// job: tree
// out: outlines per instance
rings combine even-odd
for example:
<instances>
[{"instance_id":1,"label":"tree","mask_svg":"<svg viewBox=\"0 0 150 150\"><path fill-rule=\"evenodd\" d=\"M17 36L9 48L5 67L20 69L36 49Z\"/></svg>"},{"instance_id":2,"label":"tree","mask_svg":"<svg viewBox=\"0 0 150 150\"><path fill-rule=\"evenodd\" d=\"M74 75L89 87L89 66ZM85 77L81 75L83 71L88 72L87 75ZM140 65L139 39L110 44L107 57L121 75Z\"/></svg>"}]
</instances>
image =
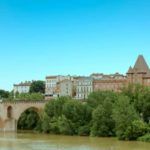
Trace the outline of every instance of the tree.
<instances>
[{"instance_id":1,"label":"tree","mask_svg":"<svg viewBox=\"0 0 150 150\"><path fill-rule=\"evenodd\" d=\"M65 130L65 126L63 129L61 126L65 120L64 116L63 118L62 116L63 106L68 100L73 100L69 97L60 97L56 99L54 99L50 101L45 105L44 112L44 118L47 118L42 120L42 131L56 134L67 134ZM66 123L63 125L67 125L67 121Z\"/></svg>"},{"instance_id":2,"label":"tree","mask_svg":"<svg viewBox=\"0 0 150 150\"><path fill-rule=\"evenodd\" d=\"M116 134L119 139L124 140L126 139L125 133L127 128L130 126L133 121L138 119L138 116L136 111L133 105L133 104L130 103L130 99L126 96L119 96L117 101L115 102L113 110L113 118L115 121L115 126Z\"/></svg>"},{"instance_id":3,"label":"tree","mask_svg":"<svg viewBox=\"0 0 150 150\"><path fill-rule=\"evenodd\" d=\"M69 135L73 135L74 131L73 130L73 126L72 122L63 115L59 117L58 120L58 125L60 134Z\"/></svg>"},{"instance_id":4,"label":"tree","mask_svg":"<svg viewBox=\"0 0 150 150\"><path fill-rule=\"evenodd\" d=\"M78 101L72 100L73 101L69 101L64 104L63 111L63 115L71 122L73 131L74 131L74 134L87 135L89 135L90 129L91 116L92 112L91 108L86 104L88 103L83 103Z\"/></svg>"},{"instance_id":5,"label":"tree","mask_svg":"<svg viewBox=\"0 0 150 150\"><path fill-rule=\"evenodd\" d=\"M54 99L50 101L46 104L44 109L47 114L50 118L54 117L58 117L62 115L63 106L65 103L66 102L69 100L71 100L70 97L60 97L56 99Z\"/></svg>"},{"instance_id":6,"label":"tree","mask_svg":"<svg viewBox=\"0 0 150 150\"><path fill-rule=\"evenodd\" d=\"M147 124L141 120L134 120L131 124L126 130L125 135L126 139L131 140L135 140L141 136L142 136L149 132L150 130L148 126L148 124Z\"/></svg>"},{"instance_id":7,"label":"tree","mask_svg":"<svg viewBox=\"0 0 150 150\"><path fill-rule=\"evenodd\" d=\"M44 96L40 93L23 93L16 95L17 96L13 99L16 100L29 101L39 101L44 100Z\"/></svg>"},{"instance_id":8,"label":"tree","mask_svg":"<svg viewBox=\"0 0 150 150\"><path fill-rule=\"evenodd\" d=\"M122 90L122 94L128 96L130 100L130 103L132 103L137 112L141 115L142 119L144 119L144 121L149 122L150 118L150 88L148 87L137 84L128 84L130 85L126 87Z\"/></svg>"},{"instance_id":9,"label":"tree","mask_svg":"<svg viewBox=\"0 0 150 150\"><path fill-rule=\"evenodd\" d=\"M39 118L39 115L36 113L38 112L36 112L31 108L27 110L23 113L22 114L18 121L18 126L17 124L18 129L27 130L31 130L36 128Z\"/></svg>"},{"instance_id":10,"label":"tree","mask_svg":"<svg viewBox=\"0 0 150 150\"><path fill-rule=\"evenodd\" d=\"M107 100L108 97L112 102L116 101L118 95L119 94L112 91L94 91L96 92L92 92L89 96L87 101L88 105L89 105L93 108L96 108L99 104L103 104L105 100Z\"/></svg>"},{"instance_id":11,"label":"tree","mask_svg":"<svg viewBox=\"0 0 150 150\"><path fill-rule=\"evenodd\" d=\"M45 93L45 83L46 82L42 81L38 80L40 81L33 81L30 87L30 88L29 92L32 93Z\"/></svg>"},{"instance_id":12,"label":"tree","mask_svg":"<svg viewBox=\"0 0 150 150\"><path fill-rule=\"evenodd\" d=\"M93 111L92 120L91 135L94 136L102 136L106 137L108 136L112 136L116 133L114 133L115 123L112 117L112 105L113 105L110 99L106 99L108 100L105 100L103 104L101 104Z\"/></svg>"},{"instance_id":13,"label":"tree","mask_svg":"<svg viewBox=\"0 0 150 150\"><path fill-rule=\"evenodd\" d=\"M45 112L49 118L49 125L48 125L50 134L51 133L60 134L67 134L72 135L76 134L83 135L89 135L90 131L90 126L92 110L84 101L84 103L74 100L73 100L69 97L60 97L56 99L49 101L45 106Z\"/></svg>"},{"instance_id":14,"label":"tree","mask_svg":"<svg viewBox=\"0 0 150 150\"><path fill-rule=\"evenodd\" d=\"M8 98L9 96L9 92L1 89L0 92L0 98Z\"/></svg>"}]
</instances>

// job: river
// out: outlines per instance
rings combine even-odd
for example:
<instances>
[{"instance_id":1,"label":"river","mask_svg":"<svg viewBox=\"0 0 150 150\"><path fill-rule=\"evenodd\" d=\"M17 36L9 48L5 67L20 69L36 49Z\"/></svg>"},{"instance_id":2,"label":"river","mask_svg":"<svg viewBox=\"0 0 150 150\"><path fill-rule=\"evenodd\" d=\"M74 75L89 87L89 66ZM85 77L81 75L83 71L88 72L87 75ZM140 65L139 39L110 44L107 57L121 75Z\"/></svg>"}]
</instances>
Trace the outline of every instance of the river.
<instances>
[{"instance_id":1,"label":"river","mask_svg":"<svg viewBox=\"0 0 150 150\"><path fill-rule=\"evenodd\" d=\"M0 133L0 150L150 150L150 143L140 142L119 141L115 138L99 138L87 137L71 136L51 135L44 134L26 133Z\"/></svg>"}]
</instances>

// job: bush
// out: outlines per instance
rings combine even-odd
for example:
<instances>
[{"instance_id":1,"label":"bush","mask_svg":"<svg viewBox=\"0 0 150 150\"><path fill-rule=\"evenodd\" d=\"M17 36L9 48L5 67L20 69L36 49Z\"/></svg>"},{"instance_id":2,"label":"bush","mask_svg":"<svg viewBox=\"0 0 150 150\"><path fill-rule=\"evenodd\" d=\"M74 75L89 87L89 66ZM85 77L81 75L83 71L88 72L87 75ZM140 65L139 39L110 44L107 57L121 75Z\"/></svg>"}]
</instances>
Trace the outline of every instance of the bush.
<instances>
[{"instance_id":1,"label":"bush","mask_svg":"<svg viewBox=\"0 0 150 150\"><path fill-rule=\"evenodd\" d=\"M37 112L33 111L35 110L31 108L29 109L28 109L23 113L22 114L19 119L18 121L17 128L23 130L27 130L36 129L39 118L39 114L38 116Z\"/></svg>"},{"instance_id":2,"label":"bush","mask_svg":"<svg viewBox=\"0 0 150 150\"><path fill-rule=\"evenodd\" d=\"M120 96L114 105L113 112L113 118L115 121L115 128L117 137L121 140L125 140L126 138L126 137L125 133L128 126L130 126L133 120L137 120L138 118L137 112L136 111L132 104L130 104L130 99L128 97L124 96Z\"/></svg>"},{"instance_id":3,"label":"bush","mask_svg":"<svg viewBox=\"0 0 150 150\"><path fill-rule=\"evenodd\" d=\"M22 93L15 96L17 97L13 100L20 101L18 100L23 101L39 101L44 100L44 96L40 93Z\"/></svg>"},{"instance_id":4,"label":"bush","mask_svg":"<svg viewBox=\"0 0 150 150\"><path fill-rule=\"evenodd\" d=\"M148 134L147 134L143 136L138 138L139 141L148 142L150 142L150 133Z\"/></svg>"},{"instance_id":5,"label":"bush","mask_svg":"<svg viewBox=\"0 0 150 150\"><path fill-rule=\"evenodd\" d=\"M73 127L73 126L72 122L63 115L59 117L58 120L58 126L60 134L69 135L73 135L74 134Z\"/></svg>"},{"instance_id":6,"label":"bush","mask_svg":"<svg viewBox=\"0 0 150 150\"><path fill-rule=\"evenodd\" d=\"M106 137L108 136L112 136L116 133L114 133L115 123L112 117L112 103L110 99L107 99L107 101L104 101L104 103L100 105L93 111L92 120L91 135L94 136L101 136Z\"/></svg>"},{"instance_id":7,"label":"bush","mask_svg":"<svg viewBox=\"0 0 150 150\"><path fill-rule=\"evenodd\" d=\"M83 126L91 127L89 126L91 119L91 114L92 116L91 108L85 103L83 103L78 101L72 100L74 101L69 101L64 104L63 111L63 115L69 120L70 120L73 126L72 127L75 135L76 134L81 134L81 129L82 131L82 135L83 133L83 132L82 128L79 127L85 127ZM84 133L84 134L88 134L86 133L88 132ZM88 130L90 130L89 128Z\"/></svg>"},{"instance_id":8,"label":"bush","mask_svg":"<svg viewBox=\"0 0 150 150\"><path fill-rule=\"evenodd\" d=\"M90 125L88 125L90 124L79 127L78 131L78 135L83 136L88 136L90 133Z\"/></svg>"},{"instance_id":9,"label":"bush","mask_svg":"<svg viewBox=\"0 0 150 150\"><path fill-rule=\"evenodd\" d=\"M126 139L131 140L135 140L139 137L145 135L149 130L149 129L148 125L141 120L136 120L132 122L130 126L129 125L125 133L125 135Z\"/></svg>"}]
</instances>

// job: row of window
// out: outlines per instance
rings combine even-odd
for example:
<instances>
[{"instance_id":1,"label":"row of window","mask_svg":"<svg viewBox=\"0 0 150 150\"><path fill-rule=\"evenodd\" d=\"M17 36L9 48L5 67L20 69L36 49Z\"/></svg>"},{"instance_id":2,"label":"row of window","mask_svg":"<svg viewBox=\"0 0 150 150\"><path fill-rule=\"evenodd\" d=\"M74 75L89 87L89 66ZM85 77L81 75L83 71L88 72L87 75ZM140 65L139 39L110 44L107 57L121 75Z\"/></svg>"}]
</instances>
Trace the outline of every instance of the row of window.
<instances>
[{"instance_id":1,"label":"row of window","mask_svg":"<svg viewBox=\"0 0 150 150\"><path fill-rule=\"evenodd\" d=\"M57 81L55 80L47 80L46 83L57 83Z\"/></svg>"},{"instance_id":2,"label":"row of window","mask_svg":"<svg viewBox=\"0 0 150 150\"><path fill-rule=\"evenodd\" d=\"M77 94L77 98L80 99L86 99L87 98L89 94Z\"/></svg>"},{"instance_id":3,"label":"row of window","mask_svg":"<svg viewBox=\"0 0 150 150\"><path fill-rule=\"evenodd\" d=\"M92 85L94 83L90 82L79 82L76 84L81 85Z\"/></svg>"},{"instance_id":4,"label":"row of window","mask_svg":"<svg viewBox=\"0 0 150 150\"><path fill-rule=\"evenodd\" d=\"M83 92L92 92L93 90L93 88L91 87L77 87L77 91L78 93Z\"/></svg>"}]
</instances>

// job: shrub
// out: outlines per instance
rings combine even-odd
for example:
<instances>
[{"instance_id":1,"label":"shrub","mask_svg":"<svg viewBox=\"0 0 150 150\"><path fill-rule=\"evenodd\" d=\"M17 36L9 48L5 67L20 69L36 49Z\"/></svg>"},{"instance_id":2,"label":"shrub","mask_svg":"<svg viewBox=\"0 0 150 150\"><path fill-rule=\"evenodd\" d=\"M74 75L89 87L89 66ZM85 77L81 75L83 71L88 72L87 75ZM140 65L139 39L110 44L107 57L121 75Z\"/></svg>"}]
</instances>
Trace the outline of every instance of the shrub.
<instances>
[{"instance_id":1,"label":"shrub","mask_svg":"<svg viewBox=\"0 0 150 150\"><path fill-rule=\"evenodd\" d=\"M112 103L110 99L107 99L107 101L104 101L103 104L100 105L93 111L92 120L91 135L94 136L102 136L104 137L109 136L113 136L114 134L115 123L112 117Z\"/></svg>"},{"instance_id":2,"label":"shrub","mask_svg":"<svg viewBox=\"0 0 150 150\"><path fill-rule=\"evenodd\" d=\"M121 140L125 140L126 138L126 137L125 133L128 126L130 126L133 120L137 120L138 118L137 112L136 111L132 104L130 104L130 99L128 97L124 96L120 96L114 105L113 112L113 118L115 121L115 128L117 137Z\"/></svg>"},{"instance_id":3,"label":"shrub","mask_svg":"<svg viewBox=\"0 0 150 150\"><path fill-rule=\"evenodd\" d=\"M143 136L138 138L139 141L150 142L150 133L148 134L147 134Z\"/></svg>"},{"instance_id":4,"label":"shrub","mask_svg":"<svg viewBox=\"0 0 150 150\"><path fill-rule=\"evenodd\" d=\"M125 133L125 135L126 139L131 140L135 140L139 137L144 135L148 132L149 128L148 125L141 120L136 120L132 122L130 126L129 125Z\"/></svg>"}]
</instances>

